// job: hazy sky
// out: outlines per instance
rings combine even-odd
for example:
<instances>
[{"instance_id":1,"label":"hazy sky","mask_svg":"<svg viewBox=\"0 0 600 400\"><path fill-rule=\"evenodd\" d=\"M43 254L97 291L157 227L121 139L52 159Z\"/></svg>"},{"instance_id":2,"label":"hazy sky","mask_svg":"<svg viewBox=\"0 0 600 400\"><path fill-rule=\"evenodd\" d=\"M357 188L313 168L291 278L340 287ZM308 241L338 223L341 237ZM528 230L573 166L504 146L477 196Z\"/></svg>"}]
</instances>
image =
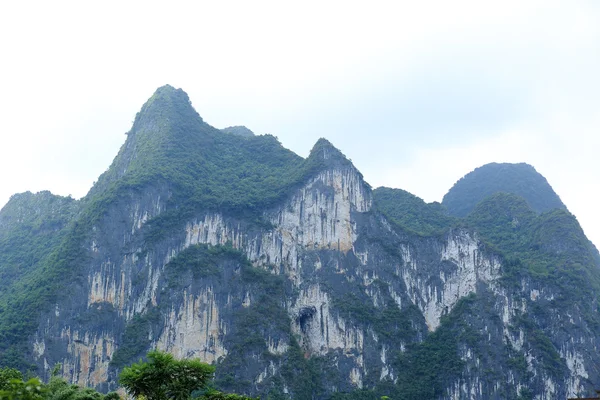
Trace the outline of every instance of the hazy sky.
<instances>
[{"instance_id":1,"label":"hazy sky","mask_svg":"<svg viewBox=\"0 0 600 400\"><path fill-rule=\"evenodd\" d=\"M0 3L0 205L5 203L13 192L48 190L63 195L83 196L115 156L138 110L157 87L167 83L184 89L205 121L217 127L245 125L257 133L272 133L286 146L304 157L319 137L326 137L352 160L372 186L401 187L429 201L439 201L459 177L488 162L528 162L544 175L577 218L592 241L600 245L600 158L600 1L506 1L496 2L471 1L387 2L209 2L113 2L7 1Z\"/></svg>"}]
</instances>

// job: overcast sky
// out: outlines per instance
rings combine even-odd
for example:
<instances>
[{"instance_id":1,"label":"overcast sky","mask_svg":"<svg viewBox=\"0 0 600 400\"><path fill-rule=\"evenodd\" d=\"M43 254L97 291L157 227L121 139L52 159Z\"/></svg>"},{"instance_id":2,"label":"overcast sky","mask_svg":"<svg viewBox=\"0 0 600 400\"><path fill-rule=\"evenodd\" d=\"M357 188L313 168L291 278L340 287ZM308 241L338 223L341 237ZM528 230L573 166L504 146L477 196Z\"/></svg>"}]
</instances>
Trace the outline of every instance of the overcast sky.
<instances>
[{"instance_id":1,"label":"overcast sky","mask_svg":"<svg viewBox=\"0 0 600 400\"><path fill-rule=\"evenodd\" d=\"M352 160L371 185L403 188L429 201L440 201L447 190L463 175L488 162L528 162L545 176L595 244L600 245L600 158L600 1L509 1L494 2L474 1L338 2L176 2L113 2L7 1L0 3L0 205L16 192L45 190L81 198L115 157L138 110L156 88L167 83L185 90L202 118L216 128L244 124L258 134L270 133L295 152L305 157L318 137L326 137Z\"/></svg>"}]
</instances>

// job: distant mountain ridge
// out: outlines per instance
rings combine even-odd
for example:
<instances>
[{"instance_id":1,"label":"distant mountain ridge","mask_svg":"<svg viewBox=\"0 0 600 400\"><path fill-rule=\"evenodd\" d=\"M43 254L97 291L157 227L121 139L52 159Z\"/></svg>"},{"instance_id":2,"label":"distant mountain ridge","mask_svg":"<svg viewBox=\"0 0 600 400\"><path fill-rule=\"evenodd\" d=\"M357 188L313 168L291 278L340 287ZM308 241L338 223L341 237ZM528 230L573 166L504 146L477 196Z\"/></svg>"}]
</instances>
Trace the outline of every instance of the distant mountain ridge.
<instances>
[{"instance_id":1,"label":"distant mountain ridge","mask_svg":"<svg viewBox=\"0 0 600 400\"><path fill-rule=\"evenodd\" d=\"M215 383L219 389L272 399L379 400L383 395L395 399L548 400L586 394L600 382L600 358L595 354L600 342L600 255L544 178L527 164L488 164L461 178L440 203L427 203L402 189L371 188L349 159L325 139L319 139L306 159L284 148L273 135L250 135L243 126L218 130L201 119L184 91L167 85L158 89L142 108L113 163L84 198L78 201L46 193L15 195L0 212L0 365L35 371L47 378L56 364L71 382L104 390L115 389L117 372L155 347L181 357L197 357L217 366Z\"/></svg>"},{"instance_id":2,"label":"distant mountain ridge","mask_svg":"<svg viewBox=\"0 0 600 400\"><path fill-rule=\"evenodd\" d=\"M473 210L476 204L488 196L498 192L512 193L524 198L533 210L539 213L551 210L555 208L566 209L566 207L544 177L535 170L532 166L525 163L514 164L504 163L491 163L480 167L469 173L459 180L448 192L443 198L442 203L453 216L464 217Z\"/></svg>"}]
</instances>

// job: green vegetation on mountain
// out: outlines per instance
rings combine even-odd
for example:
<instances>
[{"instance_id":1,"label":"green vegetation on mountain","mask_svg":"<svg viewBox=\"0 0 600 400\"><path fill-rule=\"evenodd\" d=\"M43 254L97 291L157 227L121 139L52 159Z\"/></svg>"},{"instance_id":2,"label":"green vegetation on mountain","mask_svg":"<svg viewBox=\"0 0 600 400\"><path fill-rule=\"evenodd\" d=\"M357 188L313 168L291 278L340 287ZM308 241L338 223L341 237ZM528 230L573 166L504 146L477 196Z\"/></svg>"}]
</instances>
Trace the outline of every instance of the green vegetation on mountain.
<instances>
[{"instance_id":1,"label":"green vegetation on mountain","mask_svg":"<svg viewBox=\"0 0 600 400\"><path fill-rule=\"evenodd\" d=\"M221 131L227 133L245 137L250 137L255 136L253 132L249 129L244 126L233 126L221 129Z\"/></svg>"},{"instance_id":2,"label":"green vegetation on mountain","mask_svg":"<svg viewBox=\"0 0 600 400\"><path fill-rule=\"evenodd\" d=\"M544 177L537 172L533 167L527 164L490 163L478 168L461 178L448 192L444 197L442 203L448 210L450 214L460 217L464 217L472 211L478 203L488 196L498 192L512 193L525 199L529 206L538 213L556 209L567 209Z\"/></svg>"},{"instance_id":3,"label":"green vegetation on mountain","mask_svg":"<svg viewBox=\"0 0 600 400\"><path fill-rule=\"evenodd\" d=\"M185 92L166 86L157 90L137 115L132 129L111 167L99 178L98 182L81 202L81 211L60 234L44 236L36 235L38 219L21 229L12 229L6 238L0 237L0 246L13 249L0 256L8 259L0 267L0 273L10 279L11 288L0 292L0 329L0 353L3 365L14 366L23 369L29 368L26 361L31 350L26 348L26 342L37 326L37 315L51 306L64 286L77 277L88 254L83 247L94 225L103 219L111 205L149 186L166 184L171 192L166 211L148 222L145 235L149 244L160 240L201 211L215 210L261 224L261 211L281 200L300 184L322 169L326 162L323 154L332 146L325 139L318 142L306 160L281 146L275 137L269 135L248 137L223 133L204 122L192 107ZM38 264L31 274L22 274L23 267L34 262ZM73 209L67 207L68 213L58 219L64 223L74 216Z\"/></svg>"},{"instance_id":4,"label":"green vegetation on mountain","mask_svg":"<svg viewBox=\"0 0 600 400\"><path fill-rule=\"evenodd\" d=\"M383 187L373 190L373 196L376 207L380 211L392 222L404 230L424 236L436 235L445 231L455 223L456 218L449 216L444 207L439 203L426 203L418 197L408 192L401 189L394 189Z\"/></svg>"},{"instance_id":5,"label":"green vegetation on mountain","mask_svg":"<svg viewBox=\"0 0 600 400\"><path fill-rule=\"evenodd\" d=\"M252 293L252 301L245 306L231 311L236 322L228 334L228 357L220 361L215 382L215 387L237 392L251 392L253 383L235 378L234 372L249 367L250 359L246 356L250 352L272 359L265 344L265 338L273 334L279 335L285 341L291 340L290 318L282 304L290 296L291 288L289 283L282 275L275 275L261 268L254 267L243 253L228 245L210 246L206 244L197 244L184 249L164 266L164 277L168 291L162 292L157 299L157 305L149 308L145 313L134 316L128 323L110 362L111 367L120 368L140 358L152 344L148 336L158 337L163 328L161 316L170 312L173 304L180 304L183 300L183 293L192 286L203 283L215 288L215 297L220 298L218 288L228 285L230 291L223 293L229 296L237 292L239 300L248 293Z\"/></svg>"},{"instance_id":6,"label":"green vegetation on mountain","mask_svg":"<svg viewBox=\"0 0 600 400\"><path fill-rule=\"evenodd\" d=\"M497 193L481 201L466 218L466 223L476 229L485 243L508 260L519 263L525 267L525 271L533 276L554 279L562 277L560 281L566 284L566 276L574 289L578 286L578 282L585 285L598 282L593 246L586 238L575 217L564 209L556 209L537 215L522 198L513 194ZM509 275L515 271L507 271Z\"/></svg>"},{"instance_id":7,"label":"green vegetation on mountain","mask_svg":"<svg viewBox=\"0 0 600 400\"><path fill-rule=\"evenodd\" d=\"M528 205L523 198L512 194L496 193L479 203L466 219L467 224L475 228L483 241L496 253L503 257L503 281L506 287L520 294L524 280L535 279L544 288L561 293L545 307L535 304L515 321L515 326L523 329L527 336L527 342L545 369L555 376L562 376L564 369L561 363L561 357L548 337L544 325L549 323L551 315L560 314L562 309L568 304L577 304L584 320L589 327L600 328L600 321L596 305L590 301L590 296L600 290L599 261L597 251L585 236L575 217L565 209L554 209L538 215Z\"/></svg>"},{"instance_id":8,"label":"green vegetation on mountain","mask_svg":"<svg viewBox=\"0 0 600 400\"><path fill-rule=\"evenodd\" d=\"M473 342L473 336L478 334L463 321L464 316L470 313L471 306L476 300L476 295L472 294L460 300L454 309L447 315L442 317L440 327L434 332L426 336L422 342L411 342L404 351L400 348L391 348L389 357L393 358L392 364L397 375L393 383L389 380L384 380L376 383L374 389L334 394L331 400L377 400L384 396L394 399L418 400L424 398L441 398L444 394L447 383L452 381L461 374L465 362L461 359L459 345L463 342Z\"/></svg>"},{"instance_id":9,"label":"green vegetation on mountain","mask_svg":"<svg viewBox=\"0 0 600 400\"><path fill-rule=\"evenodd\" d=\"M172 223L192 214L197 210L212 209L249 218L259 218L261 211L283 199L294 188L319 171L324 165L324 158L316 154L321 145L317 144L307 159L303 159L281 145L275 137L270 135L246 136L227 134L205 123L193 108L186 94L180 89L165 86L158 89L137 115L127 140L109 170L99 178L97 186L91 193L107 190L115 196L121 190L142 189L149 184L166 183L172 192L167 212L154 222L157 226Z\"/></svg>"},{"instance_id":10,"label":"green vegetation on mountain","mask_svg":"<svg viewBox=\"0 0 600 400\"><path fill-rule=\"evenodd\" d=\"M52 304L53 294L57 293L65 275L59 266L59 262L73 261L82 254L66 244L67 238L76 235L76 230L70 224L78 209L78 203L71 198L56 196L46 192L34 194L28 192L13 196L6 206L0 211L0 365L14 367L25 370L31 366L25 361L30 351L26 346L26 339L36 327L36 318L39 312ZM64 258L58 259L58 249L62 249Z\"/></svg>"},{"instance_id":11,"label":"green vegetation on mountain","mask_svg":"<svg viewBox=\"0 0 600 400\"><path fill-rule=\"evenodd\" d=\"M55 366L52 376L48 383L44 383L38 378L30 378L25 381L23 376L19 371L9 368L0 368L0 400L119 400L120 396L114 392L106 394L100 393L92 388L82 388L74 384L70 384L62 378L56 375L58 371L58 366Z\"/></svg>"},{"instance_id":12,"label":"green vegetation on mountain","mask_svg":"<svg viewBox=\"0 0 600 400\"><path fill-rule=\"evenodd\" d=\"M537 215L527 204L523 198L517 195L499 192L482 200L467 217L466 222L475 228L485 242L497 251L511 251L510 256L530 251L530 227Z\"/></svg>"},{"instance_id":13,"label":"green vegetation on mountain","mask_svg":"<svg viewBox=\"0 0 600 400\"><path fill-rule=\"evenodd\" d=\"M0 293L4 293L12 283L26 275L35 274L41 262L60 241L64 233L64 229L77 210L77 202L71 198L52 195L50 192L42 192L35 194L28 192L14 195L7 204L0 212Z\"/></svg>"},{"instance_id":14,"label":"green vegetation on mountain","mask_svg":"<svg viewBox=\"0 0 600 400\"><path fill-rule=\"evenodd\" d=\"M31 347L27 345L28 340L38 327L38 319L41 312L50 309L56 302L64 288L69 284L76 283L82 279L81 272L81 267L89 257L86 251L82 246L82 242L89 234L86 225L72 221L67 226L64 233L57 235L57 242L55 246L48 249L43 257L35 267L35 272L27 273L19 276L8 289L0 292L0 358L2 365L27 370L34 367L27 361L31 356Z\"/></svg>"},{"instance_id":15,"label":"green vegetation on mountain","mask_svg":"<svg viewBox=\"0 0 600 400\"><path fill-rule=\"evenodd\" d=\"M570 302L577 303L588 326L600 328L600 321L595 304L589 301L590 294L600 290L600 278L599 274L600 258L597 251L585 236L575 217L561 206L542 212L536 212L529 203L544 203L531 194L530 202L516 193L495 192L485 197L475 205L465 218L449 217L438 208L427 209L428 205L411 195L399 190L381 188L374 191L375 204L384 215L402 229L426 236L433 235L452 227L473 230L488 250L502 257L502 282L510 290L520 294L524 280L535 280L544 286L562 294L548 305L549 309L535 306L514 321L515 329L522 329L525 333L531 353L536 355L548 373L560 378L565 372L560 355L544 330L543 320L547 322L552 313L560 313L561 308ZM400 398L418 398L417 393L421 395L433 395L425 391L416 391L412 396ZM505 177L501 174L497 177L502 181ZM376 399L376 393L371 392L371 396ZM476 195L462 193L467 197Z\"/></svg>"}]
</instances>

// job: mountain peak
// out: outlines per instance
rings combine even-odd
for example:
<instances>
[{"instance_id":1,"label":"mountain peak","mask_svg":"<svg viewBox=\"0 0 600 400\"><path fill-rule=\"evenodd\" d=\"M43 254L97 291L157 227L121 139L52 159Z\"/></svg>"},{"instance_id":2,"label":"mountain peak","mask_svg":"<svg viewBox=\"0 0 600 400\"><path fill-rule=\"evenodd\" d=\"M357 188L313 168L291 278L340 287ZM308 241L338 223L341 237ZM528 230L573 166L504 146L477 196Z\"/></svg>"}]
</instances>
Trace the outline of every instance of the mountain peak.
<instances>
[{"instance_id":1,"label":"mountain peak","mask_svg":"<svg viewBox=\"0 0 600 400\"><path fill-rule=\"evenodd\" d=\"M154 124L165 120L163 119L172 120L174 116L177 120L192 117L199 118L202 122L202 119L193 107L187 93L181 89L177 89L169 85L165 85L158 88L142 107L136 116L132 130L133 132L141 125L143 126L150 122L151 128L155 128Z\"/></svg>"},{"instance_id":2,"label":"mountain peak","mask_svg":"<svg viewBox=\"0 0 600 400\"><path fill-rule=\"evenodd\" d=\"M224 128L220 130L225 133L232 134L244 137L252 137L256 135L251 131L251 130L244 126L232 126Z\"/></svg>"},{"instance_id":3,"label":"mountain peak","mask_svg":"<svg viewBox=\"0 0 600 400\"><path fill-rule=\"evenodd\" d=\"M536 171L534 167L525 163L490 163L475 169L456 182L444 197L442 203L452 215L463 217L473 210L478 203L487 197L499 192L511 193L523 197L531 209L539 213L545 212L555 208L566 209L566 207L544 177Z\"/></svg>"},{"instance_id":4,"label":"mountain peak","mask_svg":"<svg viewBox=\"0 0 600 400\"><path fill-rule=\"evenodd\" d=\"M70 196L66 197L55 195L48 191L42 191L35 193L29 191L12 195L8 202L0 211L0 235L3 230L21 224L39 224L42 219L52 217L58 221L60 219L67 219L74 214L78 206L78 202Z\"/></svg>"},{"instance_id":5,"label":"mountain peak","mask_svg":"<svg viewBox=\"0 0 600 400\"><path fill-rule=\"evenodd\" d=\"M338 149L330 142L324 138L320 138L315 144L311 150L309 157L317 157L325 161L331 160L334 161L349 161L342 152Z\"/></svg>"},{"instance_id":6,"label":"mountain peak","mask_svg":"<svg viewBox=\"0 0 600 400\"><path fill-rule=\"evenodd\" d=\"M168 84L166 84L157 88L154 93L152 97L156 96L173 97L178 97L183 98L189 102L189 97L184 90L180 88L176 88Z\"/></svg>"},{"instance_id":7,"label":"mountain peak","mask_svg":"<svg viewBox=\"0 0 600 400\"><path fill-rule=\"evenodd\" d=\"M99 192L126 174L136 173L140 175L148 175L150 171L157 171L161 169L160 165L169 164L168 158L173 156L173 152L192 147L190 143L196 143L204 138L215 129L206 124L193 107L186 92L169 85L165 85L158 88L137 113L131 130L127 134L127 139L121 148L108 171L101 175L97 184L91 189L89 193Z\"/></svg>"},{"instance_id":8,"label":"mountain peak","mask_svg":"<svg viewBox=\"0 0 600 400\"><path fill-rule=\"evenodd\" d=\"M177 89L172 86L168 84L165 84L165 85L158 87L155 92L156 93L160 92L165 93L173 93L179 90L183 92L183 90L181 89Z\"/></svg>"}]
</instances>

